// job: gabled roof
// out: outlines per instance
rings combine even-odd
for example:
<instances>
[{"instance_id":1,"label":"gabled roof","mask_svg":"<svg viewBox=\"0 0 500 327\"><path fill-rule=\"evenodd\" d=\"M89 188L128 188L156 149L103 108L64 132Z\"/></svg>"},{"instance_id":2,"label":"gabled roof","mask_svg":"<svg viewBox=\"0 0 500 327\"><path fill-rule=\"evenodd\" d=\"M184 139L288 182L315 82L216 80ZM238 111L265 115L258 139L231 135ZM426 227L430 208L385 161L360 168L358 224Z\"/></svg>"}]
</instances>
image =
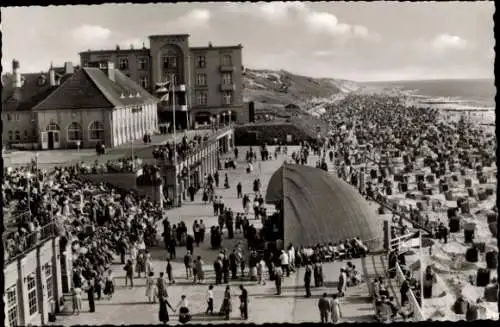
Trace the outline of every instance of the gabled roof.
<instances>
[{"instance_id":1,"label":"gabled roof","mask_svg":"<svg viewBox=\"0 0 500 327\"><path fill-rule=\"evenodd\" d=\"M109 102L113 103L115 107L121 107L129 105L135 105L142 104L146 102L156 102L159 100L150 94L131 79L117 69L114 69L115 81L110 80L105 72L98 68L87 67L83 68L90 78L92 80ZM135 96L139 93L140 97ZM129 97L132 93L133 97ZM125 96L122 98L122 94Z\"/></svg>"},{"instance_id":2,"label":"gabled roof","mask_svg":"<svg viewBox=\"0 0 500 327\"><path fill-rule=\"evenodd\" d=\"M143 89L136 83L115 68L115 81L110 80L105 72L97 68L86 67L77 71L48 98L35 107L36 110L80 109L95 109L123 107L129 105L136 105L143 104L147 102L157 102L158 100ZM139 92L140 97L136 97ZM124 97L120 97L123 93Z\"/></svg>"},{"instance_id":3,"label":"gabled roof","mask_svg":"<svg viewBox=\"0 0 500 327\"><path fill-rule=\"evenodd\" d=\"M49 81L49 73L31 73L29 74L22 74L22 78L24 81L22 88L16 88L13 86L14 80L14 76L11 74L7 74L2 77L3 86L2 91L2 111L23 111L30 110L35 106L48 97L52 92L58 88L58 86L50 86ZM45 78L45 83L42 85L38 84L41 78Z\"/></svg>"}]
</instances>

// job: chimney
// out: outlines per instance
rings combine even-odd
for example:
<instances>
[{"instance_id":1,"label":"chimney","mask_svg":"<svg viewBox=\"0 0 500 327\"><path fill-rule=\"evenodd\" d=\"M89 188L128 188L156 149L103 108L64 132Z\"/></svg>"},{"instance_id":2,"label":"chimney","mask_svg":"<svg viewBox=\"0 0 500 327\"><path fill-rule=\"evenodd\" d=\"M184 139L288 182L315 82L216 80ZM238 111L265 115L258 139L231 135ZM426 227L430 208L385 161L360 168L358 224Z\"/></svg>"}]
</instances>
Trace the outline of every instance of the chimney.
<instances>
[{"instance_id":1,"label":"chimney","mask_svg":"<svg viewBox=\"0 0 500 327\"><path fill-rule=\"evenodd\" d=\"M64 66L65 70L65 75L70 75L74 73L74 69L72 63L73 62L65 62Z\"/></svg>"},{"instance_id":2,"label":"chimney","mask_svg":"<svg viewBox=\"0 0 500 327\"><path fill-rule=\"evenodd\" d=\"M52 67L49 71L49 85L52 87L56 86L56 82L55 71Z\"/></svg>"},{"instance_id":3,"label":"chimney","mask_svg":"<svg viewBox=\"0 0 500 327\"><path fill-rule=\"evenodd\" d=\"M118 45L116 45L116 51L119 51L120 50L120 46Z\"/></svg>"},{"instance_id":4,"label":"chimney","mask_svg":"<svg viewBox=\"0 0 500 327\"><path fill-rule=\"evenodd\" d=\"M210 43L208 44L209 48L212 48L213 47L212 42L208 42Z\"/></svg>"},{"instance_id":5,"label":"chimney","mask_svg":"<svg viewBox=\"0 0 500 327\"><path fill-rule=\"evenodd\" d=\"M107 72L107 76L111 81L115 82L115 72L114 63L112 62L108 62L106 72Z\"/></svg>"},{"instance_id":6,"label":"chimney","mask_svg":"<svg viewBox=\"0 0 500 327\"><path fill-rule=\"evenodd\" d=\"M19 70L20 66L19 61L13 59L12 65L14 78L14 87L17 88L21 88L23 83L22 82L21 75Z\"/></svg>"}]
</instances>

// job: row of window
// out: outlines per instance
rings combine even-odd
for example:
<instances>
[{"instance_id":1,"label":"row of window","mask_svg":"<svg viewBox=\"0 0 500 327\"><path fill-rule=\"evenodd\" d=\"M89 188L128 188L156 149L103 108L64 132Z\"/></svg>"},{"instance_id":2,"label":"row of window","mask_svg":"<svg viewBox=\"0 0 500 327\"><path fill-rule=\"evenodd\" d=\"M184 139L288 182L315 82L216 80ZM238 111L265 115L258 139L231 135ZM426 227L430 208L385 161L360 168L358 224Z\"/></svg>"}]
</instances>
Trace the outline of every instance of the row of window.
<instances>
[{"instance_id":1,"label":"row of window","mask_svg":"<svg viewBox=\"0 0 500 327\"><path fill-rule=\"evenodd\" d=\"M200 55L196 57L196 62L195 60L196 66L196 68L206 68L206 57L202 55ZM222 56L221 61L221 65L226 66L231 66L232 64L232 59L231 55L227 54L226 54Z\"/></svg>"},{"instance_id":2,"label":"row of window","mask_svg":"<svg viewBox=\"0 0 500 327\"><path fill-rule=\"evenodd\" d=\"M8 325L10 327L18 327L19 312L18 311L17 284L6 289L6 298ZM28 305L29 315L32 316L38 312L37 283L36 278L34 274L30 274L27 278L26 282L28 298ZM50 301L54 298L54 278L51 264L47 263L42 267L45 276L47 293L47 300Z\"/></svg>"},{"instance_id":3,"label":"row of window","mask_svg":"<svg viewBox=\"0 0 500 327\"><path fill-rule=\"evenodd\" d=\"M162 57L163 69L176 69L178 64L177 60L177 56L167 55ZM137 64L138 70L148 70L149 64L148 57L137 57ZM118 66L120 70L129 70L129 57L118 57ZM196 56L196 68L206 68L206 57L202 55ZM232 66L232 59L231 55L226 54L221 57L221 65L228 66ZM82 66L88 66L88 60L82 60ZM105 58L100 58L103 62L109 60L109 56Z\"/></svg>"},{"instance_id":4,"label":"row of window","mask_svg":"<svg viewBox=\"0 0 500 327\"><path fill-rule=\"evenodd\" d=\"M7 120L10 121L14 120L15 121L19 121L20 119L20 115L17 113L12 113L14 114L8 113L7 116Z\"/></svg>"},{"instance_id":5,"label":"row of window","mask_svg":"<svg viewBox=\"0 0 500 327\"><path fill-rule=\"evenodd\" d=\"M197 105L207 105L208 103L208 92L206 91L196 91L196 101ZM222 94L223 104L226 105L231 105L233 102L233 92L231 91L224 91Z\"/></svg>"},{"instance_id":6,"label":"row of window","mask_svg":"<svg viewBox=\"0 0 500 327\"><path fill-rule=\"evenodd\" d=\"M21 136L21 132L18 130L14 130L16 131L8 131L8 140L11 141L21 141L22 137ZM29 132L28 130L24 130L24 137L22 138L27 139L29 136ZM32 130L32 137L35 137L36 135L36 130Z\"/></svg>"},{"instance_id":7,"label":"row of window","mask_svg":"<svg viewBox=\"0 0 500 327\"><path fill-rule=\"evenodd\" d=\"M196 76L196 86L207 86L207 75L203 73L197 73ZM233 84L233 77L232 73L228 72L224 73L222 73L222 83L228 85Z\"/></svg>"}]
</instances>

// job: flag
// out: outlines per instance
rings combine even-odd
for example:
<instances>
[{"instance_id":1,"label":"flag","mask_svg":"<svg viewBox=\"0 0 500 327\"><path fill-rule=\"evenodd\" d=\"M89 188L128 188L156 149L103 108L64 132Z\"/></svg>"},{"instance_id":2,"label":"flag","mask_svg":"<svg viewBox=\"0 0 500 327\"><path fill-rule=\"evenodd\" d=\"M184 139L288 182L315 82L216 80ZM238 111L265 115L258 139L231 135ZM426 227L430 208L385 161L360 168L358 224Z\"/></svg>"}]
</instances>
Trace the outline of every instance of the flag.
<instances>
[{"instance_id":1,"label":"flag","mask_svg":"<svg viewBox=\"0 0 500 327\"><path fill-rule=\"evenodd\" d=\"M163 95L160 99L160 102L168 102L169 100L169 92L167 92L167 93Z\"/></svg>"}]
</instances>

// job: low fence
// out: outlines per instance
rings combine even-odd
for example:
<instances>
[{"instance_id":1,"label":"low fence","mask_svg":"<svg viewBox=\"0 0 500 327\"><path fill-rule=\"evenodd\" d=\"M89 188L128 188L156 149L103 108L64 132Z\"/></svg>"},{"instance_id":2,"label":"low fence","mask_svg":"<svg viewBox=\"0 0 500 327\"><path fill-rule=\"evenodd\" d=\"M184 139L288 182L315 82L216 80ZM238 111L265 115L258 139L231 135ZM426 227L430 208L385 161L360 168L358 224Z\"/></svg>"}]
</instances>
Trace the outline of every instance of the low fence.
<instances>
[{"instance_id":1,"label":"low fence","mask_svg":"<svg viewBox=\"0 0 500 327\"><path fill-rule=\"evenodd\" d=\"M16 241L16 247L12 250L7 248L9 239L14 235L12 233L3 237L5 257L4 260L5 265L9 264L32 250L37 246L50 239L55 238L58 234L58 230L57 225L54 221L41 227L39 231L36 231L28 234L21 237L22 239Z\"/></svg>"}]
</instances>

